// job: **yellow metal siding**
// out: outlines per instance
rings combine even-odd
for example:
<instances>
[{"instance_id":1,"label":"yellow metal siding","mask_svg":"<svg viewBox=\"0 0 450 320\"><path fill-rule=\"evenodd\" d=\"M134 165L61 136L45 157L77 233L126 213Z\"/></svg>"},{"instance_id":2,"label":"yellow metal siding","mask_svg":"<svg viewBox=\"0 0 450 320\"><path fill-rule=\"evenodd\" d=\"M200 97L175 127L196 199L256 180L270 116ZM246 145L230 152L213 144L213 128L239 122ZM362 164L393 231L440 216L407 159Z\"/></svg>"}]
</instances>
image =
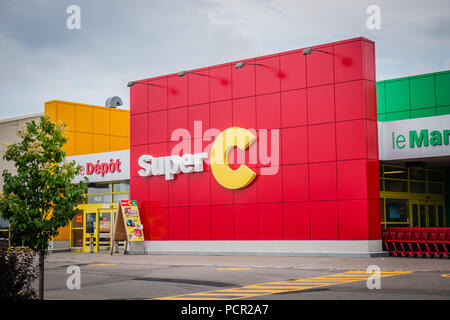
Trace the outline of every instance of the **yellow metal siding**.
<instances>
[{"instance_id":1,"label":"yellow metal siding","mask_svg":"<svg viewBox=\"0 0 450 320\"><path fill-rule=\"evenodd\" d=\"M129 149L129 134L130 130L129 126L130 116L128 110L110 108L98 106L62 101L50 101L45 103L45 115L49 116L54 123L62 122L67 124L68 143L62 148L68 156L115 151ZM54 238L54 240L70 240L70 225L59 229L59 235Z\"/></svg>"}]
</instances>

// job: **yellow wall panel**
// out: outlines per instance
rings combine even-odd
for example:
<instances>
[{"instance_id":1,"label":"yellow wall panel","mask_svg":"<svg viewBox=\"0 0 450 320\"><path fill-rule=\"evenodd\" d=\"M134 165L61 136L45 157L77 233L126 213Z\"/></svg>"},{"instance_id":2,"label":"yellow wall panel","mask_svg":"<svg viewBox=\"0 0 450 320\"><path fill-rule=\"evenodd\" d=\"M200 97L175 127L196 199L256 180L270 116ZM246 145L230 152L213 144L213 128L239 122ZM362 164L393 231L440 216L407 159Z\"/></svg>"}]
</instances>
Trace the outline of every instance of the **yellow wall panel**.
<instances>
[{"instance_id":1,"label":"yellow wall panel","mask_svg":"<svg viewBox=\"0 0 450 320\"><path fill-rule=\"evenodd\" d=\"M45 106L44 113L45 115L50 117L50 120L55 123L56 123L56 102L48 102L44 104L46 105Z\"/></svg>"},{"instance_id":2,"label":"yellow wall panel","mask_svg":"<svg viewBox=\"0 0 450 320\"><path fill-rule=\"evenodd\" d=\"M110 148L110 136L108 135L98 135L94 134L93 137L94 148L93 149L93 153L107 152L111 151Z\"/></svg>"},{"instance_id":3,"label":"yellow wall panel","mask_svg":"<svg viewBox=\"0 0 450 320\"><path fill-rule=\"evenodd\" d=\"M97 134L108 135L110 134L110 112L109 108L93 108L93 133Z\"/></svg>"},{"instance_id":4,"label":"yellow wall panel","mask_svg":"<svg viewBox=\"0 0 450 320\"><path fill-rule=\"evenodd\" d=\"M66 152L66 156L72 156L76 154L75 151L75 132L71 131L69 131L67 132L68 136L67 135L68 140L64 146L63 144L62 150Z\"/></svg>"},{"instance_id":5,"label":"yellow wall panel","mask_svg":"<svg viewBox=\"0 0 450 320\"><path fill-rule=\"evenodd\" d=\"M75 121L75 105L66 103L58 102L57 105L57 110L56 119L57 123L61 122L66 124L66 128L71 131L75 131L76 130Z\"/></svg>"},{"instance_id":6,"label":"yellow wall panel","mask_svg":"<svg viewBox=\"0 0 450 320\"><path fill-rule=\"evenodd\" d=\"M126 137L130 138L130 114L128 111L126 114ZM128 143L129 145L129 142Z\"/></svg>"},{"instance_id":7,"label":"yellow wall panel","mask_svg":"<svg viewBox=\"0 0 450 320\"><path fill-rule=\"evenodd\" d=\"M93 109L94 108L86 106L78 105L76 107L76 130L77 132L81 132L92 133L93 131Z\"/></svg>"},{"instance_id":8,"label":"yellow wall panel","mask_svg":"<svg viewBox=\"0 0 450 320\"><path fill-rule=\"evenodd\" d=\"M75 135L75 154L78 155L93 153L93 143L92 134L88 133L84 133L76 132Z\"/></svg>"},{"instance_id":9,"label":"yellow wall panel","mask_svg":"<svg viewBox=\"0 0 450 320\"><path fill-rule=\"evenodd\" d=\"M111 135L125 137L127 128L126 123L126 113L122 111L116 110L111 110L110 117L111 115L111 122L110 133Z\"/></svg>"},{"instance_id":10,"label":"yellow wall panel","mask_svg":"<svg viewBox=\"0 0 450 320\"><path fill-rule=\"evenodd\" d=\"M111 136L111 142L110 151L113 151L124 150L128 149L127 144L128 139L127 137L123 137Z\"/></svg>"},{"instance_id":11,"label":"yellow wall panel","mask_svg":"<svg viewBox=\"0 0 450 320\"><path fill-rule=\"evenodd\" d=\"M53 240L58 241L66 241L70 240L70 223L68 226L62 227L58 229L59 234L53 238Z\"/></svg>"}]
</instances>

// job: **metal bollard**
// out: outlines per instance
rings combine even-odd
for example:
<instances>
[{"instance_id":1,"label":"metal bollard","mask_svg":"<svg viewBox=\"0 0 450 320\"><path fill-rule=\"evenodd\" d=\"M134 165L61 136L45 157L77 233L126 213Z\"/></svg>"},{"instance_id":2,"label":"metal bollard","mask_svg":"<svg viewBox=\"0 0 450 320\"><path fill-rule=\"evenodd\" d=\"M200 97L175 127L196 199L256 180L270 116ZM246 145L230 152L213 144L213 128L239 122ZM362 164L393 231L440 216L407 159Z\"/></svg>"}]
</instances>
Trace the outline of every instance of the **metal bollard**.
<instances>
[{"instance_id":1,"label":"metal bollard","mask_svg":"<svg viewBox=\"0 0 450 320\"><path fill-rule=\"evenodd\" d=\"M93 253L94 251L93 235L94 234L90 233L90 245L89 243L90 249L90 253Z\"/></svg>"}]
</instances>

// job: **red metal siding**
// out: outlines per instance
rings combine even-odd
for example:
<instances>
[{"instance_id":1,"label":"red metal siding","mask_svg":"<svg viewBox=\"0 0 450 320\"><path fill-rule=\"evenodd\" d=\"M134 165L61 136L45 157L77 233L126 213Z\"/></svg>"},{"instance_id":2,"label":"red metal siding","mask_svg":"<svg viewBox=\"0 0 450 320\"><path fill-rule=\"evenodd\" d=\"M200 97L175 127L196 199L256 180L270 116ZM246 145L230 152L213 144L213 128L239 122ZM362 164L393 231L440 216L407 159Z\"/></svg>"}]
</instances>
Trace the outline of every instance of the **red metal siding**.
<instances>
[{"instance_id":1,"label":"red metal siding","mask_svg":"<svg viewBox=\"0 0 450 320\"><path fill-rule=\"evenodd\" d=\"M175 74L145 80L157 86L134 85L131 90L131 197L138 200L145 222L145 238L151 240L365 240L380 239L377 124L376 113L374 44L363 37L314 47L329 53L315 52L305 57L299 50L246 60L261 65L247 65L241 69L234 69L234 62L193 71L207 76L192 74L180 77ZM139 177L137 160L140 155L167 156L178 142L170 141L174 129L187 129L193 138L187 143L191 150L177 151L178 155L200 152L211 143L194 136L194 121L202 121L202 133L211 128L222 130L235 126L251 129L280 129L280 159L278 171L275 175L260 175L262 163L248 165L259 174L249 186L239 190L227 190L217 182L206 163L204 172L176 175L173 180L166 181L163 176ZM236 158L239 153L245 153L248 161L249 149L244 152L233 150L229 157Z\"/></svg>"}]
</instances>

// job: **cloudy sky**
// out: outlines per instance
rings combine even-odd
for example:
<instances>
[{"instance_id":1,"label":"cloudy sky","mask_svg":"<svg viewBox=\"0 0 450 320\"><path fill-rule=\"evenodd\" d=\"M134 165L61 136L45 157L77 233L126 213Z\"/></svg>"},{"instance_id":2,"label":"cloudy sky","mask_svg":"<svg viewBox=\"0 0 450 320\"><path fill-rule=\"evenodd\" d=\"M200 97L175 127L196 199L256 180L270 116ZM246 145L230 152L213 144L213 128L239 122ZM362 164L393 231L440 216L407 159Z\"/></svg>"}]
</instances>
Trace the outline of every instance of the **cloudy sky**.
<instances>
[{"instance_id":1,"label":"cloudy sky","mask_svg":"<svg viewBox=\"0 0 450 320\"><path fill-rule=\"evenodd\" d=\"M364 36L376 42L377 80L450 69L450 0L421 1L417 0L317 0L313 1L291 0L71 0L0 0L0 119L43 112L44 102L55 99L103 105L107 97L119 95L128 109L129 91L125 84L129 81L221 63L355 37ZM81 8L81 30L70 30L66 27L67 7L74 4ZM370 15L365 12L369 5L377 5L381 10L381 30L369 30L365 24Z\"/></svg>"}]
</instances>

